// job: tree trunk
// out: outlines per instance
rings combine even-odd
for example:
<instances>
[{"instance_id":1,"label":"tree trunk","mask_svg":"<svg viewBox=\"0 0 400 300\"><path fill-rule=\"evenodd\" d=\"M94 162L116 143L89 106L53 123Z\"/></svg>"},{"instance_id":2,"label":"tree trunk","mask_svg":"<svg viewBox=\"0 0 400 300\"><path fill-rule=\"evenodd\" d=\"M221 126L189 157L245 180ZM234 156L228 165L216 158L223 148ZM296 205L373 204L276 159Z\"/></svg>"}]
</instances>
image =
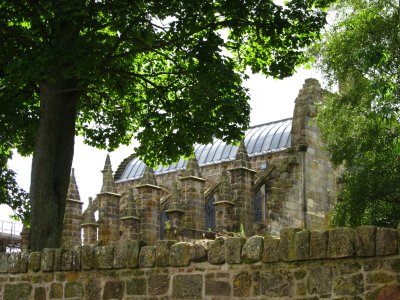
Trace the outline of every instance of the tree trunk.
<instances>
[{"instance_id":1,"label":"tree trunk","mask_svg":"<svg viewBox=\"0 0 400 300\"><path fill-rule=\"evenodd\" d=\"M76 84L68 80L60 79L53 82L46 81L40 83L40 119L35 141L35 145L32 162L30 195L31 207L30 250L38 251L44 248L51 248L60 247L63 225L63 220L66 202L66 198L74 149L75 124L77 105L80 95L76 90Z\"/></svg>"}]
</instances>

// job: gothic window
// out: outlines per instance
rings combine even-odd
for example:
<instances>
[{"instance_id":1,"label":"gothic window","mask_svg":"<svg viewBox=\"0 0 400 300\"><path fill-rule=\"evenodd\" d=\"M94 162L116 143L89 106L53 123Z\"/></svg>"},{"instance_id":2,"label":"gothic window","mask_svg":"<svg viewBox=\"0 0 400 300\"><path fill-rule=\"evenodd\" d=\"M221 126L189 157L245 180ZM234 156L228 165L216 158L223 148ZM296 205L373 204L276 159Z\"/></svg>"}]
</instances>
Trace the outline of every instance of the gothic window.
<instances>
[{"instance_id":1,"label":"gothic window","mask_svg":"<svg viewBox=\"0 0 400 300\"><path fill-rule=\"evenodd\" d=\"M169 221L168 216L166 212L169 208L169 202L166 202L164 206L162 210L161 209L160 224L160 238L162 241L165 237L165 232L166 222L168 222Z\"/></svg>"},{"instance_id":2,"label":"gothic window","mask_svg":"<svg viewBox=\"0 0 400 300\"><path fill-rule=\"evenodd\" d=\"M266 192L266 189L265 184L260 187L260 188L256 194L255 194L253 206L254 208L254 222L257 223L261 223L265 222L267 214Z\"/></svg>"},{"instance_id":3,"label":"gothic window","mask_svg":"<svg viewBox=\"0 0 400 300\"><path fill-rule=\"evenodd\" d=\"M205 212L205 230L207 231L212 230L210 231L215 231L216 224L215 221L215 208L214 204L215 200L215 196L213 195L206 199Z\"/></svg>"}]
</instances>

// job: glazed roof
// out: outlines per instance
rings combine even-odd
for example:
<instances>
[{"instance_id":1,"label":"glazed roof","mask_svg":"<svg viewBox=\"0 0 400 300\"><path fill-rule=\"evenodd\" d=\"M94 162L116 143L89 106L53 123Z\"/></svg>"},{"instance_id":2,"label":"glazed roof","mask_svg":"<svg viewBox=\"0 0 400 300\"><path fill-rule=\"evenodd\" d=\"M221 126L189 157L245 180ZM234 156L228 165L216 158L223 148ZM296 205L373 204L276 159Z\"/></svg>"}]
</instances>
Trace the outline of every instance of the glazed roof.
<instances>
[{"instance_id":1,"label":"glazed roof","mask_svg":"<svg viewBox=\"0 0 400 300\"><path fill-rule=\"evenodd\" d=\"M249 156L255 156L267 153L280 151L287 148L291 145L291 141L290 134L293 120L289 118L273 122L259 125L249 128L245 133L245 145ZM235 159L236 154L238 147L233 145L227 144L220 140L216 140L214 143L205 145L195 145L195 154L200 167L218 163L225 161L231 161ZM142 177L146 166L142 161L137 158L133 158L126 166L117 182L137 179ZM167 166L161 166L155 169L155 175L171 172L178 170L185 169L187 164L187 160L181 159L178 162Z\"/></svg>"}]
</instances>

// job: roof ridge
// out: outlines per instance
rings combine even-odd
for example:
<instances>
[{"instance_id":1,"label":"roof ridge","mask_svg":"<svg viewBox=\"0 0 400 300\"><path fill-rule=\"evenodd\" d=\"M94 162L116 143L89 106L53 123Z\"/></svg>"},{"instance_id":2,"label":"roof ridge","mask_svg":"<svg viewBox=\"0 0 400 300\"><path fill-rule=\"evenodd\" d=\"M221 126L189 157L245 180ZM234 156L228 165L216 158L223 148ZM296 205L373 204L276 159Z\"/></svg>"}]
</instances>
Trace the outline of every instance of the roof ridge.
<instances>
[{"instance_id":1,"label":"roof ridge","mask_svg":"<svg viewBox=\"0 0 400 300\"><path fill-rule=\"evenodd\" d=\"M287 117L289 118L286 118L274 121L269 122L256 125L250 126L249 126L247 130L256 128L261 127L267 125L271 125L277 123L283 122L294 119L291 117Z\"/></svg>"}]
</instances>

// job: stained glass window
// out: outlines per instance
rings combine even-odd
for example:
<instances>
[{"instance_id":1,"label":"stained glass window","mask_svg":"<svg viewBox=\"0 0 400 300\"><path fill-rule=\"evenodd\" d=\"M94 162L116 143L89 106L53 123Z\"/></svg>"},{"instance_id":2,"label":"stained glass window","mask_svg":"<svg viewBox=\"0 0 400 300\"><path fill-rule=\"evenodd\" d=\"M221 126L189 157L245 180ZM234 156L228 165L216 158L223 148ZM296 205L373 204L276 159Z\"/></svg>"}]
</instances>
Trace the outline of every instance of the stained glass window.
<instances>
[{"instance_id":1,"label":"stained glass window","mask_svg":"<svg viewBox=\"0 0 400 300\"><path fill-rule=\"evenodd\" d=\"M254 210L254 222L257 223L261 223L265 221L266 219L267 212L266 197L266 193L265 184L261 186L261 187L255 195L253 204Z\"/></svg>"},{"instance_id":2,"label":"stained glass window","mask_svg":"<svg viewBox=\"0 0 400 300\"><path fill-rule=\"evenodd\" d=\"M166 222L168 222L169 221L168 216L166 212L166 210L168 210L170 205L168 201L164 206L161 212L160 221L160 238L162 241L165 237L165 230Z\"/></svg>"},{"instance_id":3,"label":"stained glass window","mask_svg":"<svg viewBox=\"0 0 400 300\"><path fill-rule=\"evenodd\" d=\"M215 200L214 194L206 199L205 212L205 230L207 231L212 230L210 231L215 231L216 224L215 223L215 208L214 204Z\"/></svg>"}]
</instances>

